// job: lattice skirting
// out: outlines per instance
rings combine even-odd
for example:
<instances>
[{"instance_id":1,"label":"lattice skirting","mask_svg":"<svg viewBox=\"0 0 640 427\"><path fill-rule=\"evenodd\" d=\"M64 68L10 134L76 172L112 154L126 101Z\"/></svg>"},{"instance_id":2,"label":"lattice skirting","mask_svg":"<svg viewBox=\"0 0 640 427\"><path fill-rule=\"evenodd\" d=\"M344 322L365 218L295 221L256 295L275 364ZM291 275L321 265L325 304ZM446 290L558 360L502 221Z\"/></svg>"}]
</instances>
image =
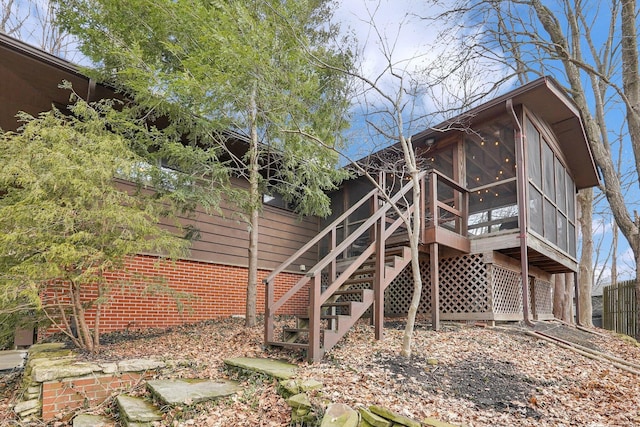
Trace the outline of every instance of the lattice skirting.
<instances>
[{"instance_id":1,"label":"lattice skirting","mask_svg":"<svg viewBox=\"0 0 640 427\"><path fill-rule=\"evenodd\" d=\"M520 272L514 268L486 262L483 254L474 254L440 260L439 276L440 280L440 311L442 320L522 320L522 289ZM413 294L412 268L409 266L394 280L385 293L385 315L390 316L403 316L407 313ZM552 317L552 288L550 283L536 278L534 282L535 292L535 300L529 294L530 306L536 310L539 319ZM425 258L420 264L423 286L419 308L420 314L431 314L431 304L430 263Z\"/></svg>"},{"instance_id":2,"label":"lattice skirting","mask_svg":"<svg viewBox=\"0 0 640 427\"><path fill-rule=\"evenodd\" d=\"M554 319L553 310L553 290L554 288L550 282L535 278L534 282L535 294L535 299L532 305L535 309L537 315L537 319L542 320Z\"/></svg>"}]
</instances>

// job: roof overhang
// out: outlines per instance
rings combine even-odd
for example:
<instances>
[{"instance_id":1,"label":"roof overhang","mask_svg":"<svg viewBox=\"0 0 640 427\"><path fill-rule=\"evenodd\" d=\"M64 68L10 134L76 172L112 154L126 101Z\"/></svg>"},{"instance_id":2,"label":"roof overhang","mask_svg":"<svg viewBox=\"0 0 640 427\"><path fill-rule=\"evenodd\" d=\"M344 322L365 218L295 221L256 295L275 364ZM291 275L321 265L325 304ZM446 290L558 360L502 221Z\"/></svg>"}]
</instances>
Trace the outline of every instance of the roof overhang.
<instances>
[{"instance_id":1,"label":"roof overhang","mask_svg":"<svg viewBox=\"0 0 640 427\"><path fill-rule=\"evenodd\" d=\"M103 85L97 85L88 77L82 74L77 66L71 63L4 34L0 33L0 81L2 81L2 90L0 94L0 127L4 130L15 130L19 125L15 117L17 112L23 111L35 116L42 112L50 110L52 106L63 107L69 104L70 95L69 91L58 87L64 80L71 82L74 90L78 95L88 100L115 97L113 90Z\"/></svg>"},{"instance_id":2,"label":"roof overhang","mask_svg":"<svg viewBox=\"0 0 640 427\"><path fill-rule=\"evenodd\" d=\"M555 80L549 77L542 77L468 111L462 115L449 120L413 136L413 140L416 145L430 137L438 136L455 129L460 130L465 126L473 126L505 112L507 107L507 101L511 100L514 106L523 105L549 124L557 136L559 145L578 189L593 187L599 185L599 178L590 147L585 134L579 110Z\"/></svg>"}]
</instances>

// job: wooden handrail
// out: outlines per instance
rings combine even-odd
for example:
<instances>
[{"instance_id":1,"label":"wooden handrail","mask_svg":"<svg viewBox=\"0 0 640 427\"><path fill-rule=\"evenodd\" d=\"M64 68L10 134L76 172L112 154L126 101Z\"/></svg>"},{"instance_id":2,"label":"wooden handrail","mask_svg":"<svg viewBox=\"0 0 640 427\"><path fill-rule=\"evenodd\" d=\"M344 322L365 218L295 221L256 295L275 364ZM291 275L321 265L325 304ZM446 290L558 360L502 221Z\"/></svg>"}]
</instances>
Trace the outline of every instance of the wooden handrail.
<instances>
[{"instance_id":1,"label":"wooden handrail","mask_svg":"<svg viewBox=\"0 0 640 427\"><path fill-rule=\"evenodd\" d=\"M285 269L309 250L323 238L328 234L349 216L353 213L375 194L379 191L375 188L366 195L349 209L340 216L324 229L317 235L274 270L263 280L263 284L268 284L279 274L285 270Z\"/></svg>"},{"instance_id":2,"label":"wooden handrail","mask_svg":"<svg viewBox=\"0 0 640 427\"><path fill-rule=\"evenodd\" d=\"M463 193L469 193L469 190L463 187L459 184L447 176L440 172L434 169L429 171L429 174L433 174L438 176L438 179L444 181L445 184L457 191Z\"/></svg>"},{"instance_id":3,"label":"wooden handrail","mask_svg":"<svg viewBox=\"0 0 640 427\"><path fill-rule=\"evenodd\" d=\"M458 217L462 217L462 211L458 209L456 209L442 202L436 201L437 207L438 207Z\"/></svg>"},{"instance_id":4,"label":"wooden handrail","mask_svg":"<svg viewBox=\"0 0 640 427\"><path fill-rule=\"evenodd\" d=\"M350 278L353 273L361 266L363 262L367 260L370 256L374 254L376 248L377 240L374 241L351 263L329 287L322 292L319 301L319 305L324 304L333 294L337 290L343 285L346 280ZM403 217L398 217L392 224L392 225L385 230L382 240L385 241L400 225L403 221ZM404 214L412 213L415 208L415 204L412 204Z\"/></svg>"},{"instance_id":5,"label":"wooden handrail","mask_svg":"<svg viewBox=\"0 0 640 427\"><path fill-rule=\"evenodd\" d=\"M343 241L312 268L306 275L310 277L314 277L319 272L327 266L336 255L341 253L345 250L377 221L402 197L412 188L413 183L409 182L398 191L384 206L379 209Z\"/></svg>"}]
</instances>

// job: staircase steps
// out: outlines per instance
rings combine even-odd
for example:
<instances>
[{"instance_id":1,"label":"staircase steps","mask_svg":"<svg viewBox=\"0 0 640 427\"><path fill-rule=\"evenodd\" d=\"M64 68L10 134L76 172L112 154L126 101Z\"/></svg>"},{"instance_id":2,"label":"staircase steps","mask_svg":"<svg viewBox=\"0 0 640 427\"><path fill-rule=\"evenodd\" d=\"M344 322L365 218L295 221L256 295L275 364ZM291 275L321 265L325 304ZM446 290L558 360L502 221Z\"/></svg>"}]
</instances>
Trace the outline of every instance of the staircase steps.
<instances>
[{"instance_id":1,"label":"staircase steps","mask_svg":"<svg viewBox=\"0 0 640 427\"><path fill-rule=\"evenodd\" d=\"M285 342L276 341L278 342L267 342L266 344L270 346L288 348L298 350L308 350L308 343Z\"/></svg>"},{"instance_id":2,"label":"staircase steps","mask_svg":"<svg viewBox=\"0 0 640 427\"><path fill-rule=\"evenodd\" d=\"M320 326L320 350L322 354L332 348L367 311L373 305L374 297L373 287L377 272L375 255L363 261L360 267L321 305ZM309 350L309 323L310 315L296 316L296 327L282 327L282 341L271 341L266 343L267 345L300 350ZM410 261L410 250L404 246L389 248L385 253L383 291ZM345 262L343 271L349 266Z\"/></svg>"},{"instance_id":3,"label":"staircase steps","mask_svg":"<svg viewBox=\"0 0 640 427\"><path fill-rule=\"evenodd\" d=\"M336 296L351 295L360 294L361 297L364 289L343 289L345 290L340 290L336 291L333 295ZM368 282L369 281L373 280L373 278L367 278Z\"/></svg>"},{"instance_id":4,"label":"staircase steps","mask_svg":"<svg viewBox=\"0 0 640 427\"><path fill-rule=\"evenodd\" d=\"M351 279L346 280L344 284L345 285L355 285L372 282L374 279L373 275L368 277L363 277ZM342 291L337 291L334 295L338 294L336 293Z\"/></svg>"}]
</instances>

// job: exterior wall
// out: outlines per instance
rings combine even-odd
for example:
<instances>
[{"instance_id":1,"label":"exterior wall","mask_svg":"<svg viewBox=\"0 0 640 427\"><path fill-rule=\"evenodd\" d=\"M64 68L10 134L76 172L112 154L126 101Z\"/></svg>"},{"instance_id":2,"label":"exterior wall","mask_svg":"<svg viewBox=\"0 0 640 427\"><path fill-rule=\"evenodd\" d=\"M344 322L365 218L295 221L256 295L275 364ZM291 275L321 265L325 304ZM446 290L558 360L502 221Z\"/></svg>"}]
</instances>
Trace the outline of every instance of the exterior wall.
<instances>
[{"instance_id":1,"label":"exterior wall","mask_svg":"<svg viewBox=\"0 0 640 427\"><path fill-rule=\"evenodd\" d=\"M218 211L208 213L199 207L194 214L179 218L182 224L194 227L199 233L199 238L192 243L188 260L247 267L248 263L247 257L249 237L248 224L242 220L243 214L235 204L228 201L222 200ZM319 220L315 217L301 217L294 213L283 209L264 205L259 220L259 268L274 269L315 236L319 230ZM315 248L303 256L301 262L307 266L315 264L319 258ZM118 186L124 190L135 191L133 184L119 179ZM246 187L245 182L235 178L231 184L239 188ZM175 226L165 221L165 226L169 229L175 230Z\"/></svg>"},{"instance_id":2,"label":"exterior wall","mask_svg":"<svg viewBox=\"0 0 640 427\"><path fill-rule=\"evenodd\" d=\"M131 329L162 328L245 314L247 268L185 260L173 262L166 261L162 262L156 257L139 255L129 260L125 268L129 273L112 274L110 278L112 284L108 302L103 305L100 323L101 332L108 332ZM301 291L280 310L278 314L301 314L306 313L308 302L308 291ZM301 274L281 273L274 284L276 297L281 296L300 279ZM144 283L134 277L138 274L143 274L147 276L160 275L164 280L153 283ZM98 296L97 288L88 286L82 298L87 301L95 300ZM264 286L258 285L258 314L264 311ZM95 309L88 309L87 320L92 327L95 316ZM259 282L269 274L270 270L259 270ZM56 332L51 327L46 334ZM160 291L165 287L170 293Z\"/></svg>"},{"instance_id":3,"label":"exterior wall","mask_svg":"<svg viewBox=\"0 0 640 427\"><path fill-rule=\"evenodd\" d=\"M246 290L248 277L247 262L248 234L246 223L239 220L239 211L229 203L222 203L221 212L214 215L200 210L192 217L181 218L182 222L198 228L201 237L193 243L188 259L173 262L161 261L156 255L142 254L129 259L122 272L112 273L109 278L111 284L107 302L102 307L100 326L101 333L128 329L163 328L213 319L245 314ZM260 219L258 290L257 314L264 313L264 287L260 283L270 272L316 235L319 222L314 218L300 219L297 215L279 208L265 206ZM275 298L282 295L300 279L299 265L293 265L294 271L280 274L275 283ZM278 312L285 315L307 313L308 291L302 290ZM98 288L88 284L84 289L83 300L88 302L98 299ZM45 294L45 299L68 299L61 287L54 291L53 286ZM317 251L314 247L302 259L300 264L313 265L317 260ZM96 310L91 308L87 312L87 320L92 328ZM132 184L118 179L118 184L122 189L132 188ZM154 281L143 281L135 276L155 277ZM45 337L57 331L53 327L44 332Z\"/></svg>"}]
</instances>

